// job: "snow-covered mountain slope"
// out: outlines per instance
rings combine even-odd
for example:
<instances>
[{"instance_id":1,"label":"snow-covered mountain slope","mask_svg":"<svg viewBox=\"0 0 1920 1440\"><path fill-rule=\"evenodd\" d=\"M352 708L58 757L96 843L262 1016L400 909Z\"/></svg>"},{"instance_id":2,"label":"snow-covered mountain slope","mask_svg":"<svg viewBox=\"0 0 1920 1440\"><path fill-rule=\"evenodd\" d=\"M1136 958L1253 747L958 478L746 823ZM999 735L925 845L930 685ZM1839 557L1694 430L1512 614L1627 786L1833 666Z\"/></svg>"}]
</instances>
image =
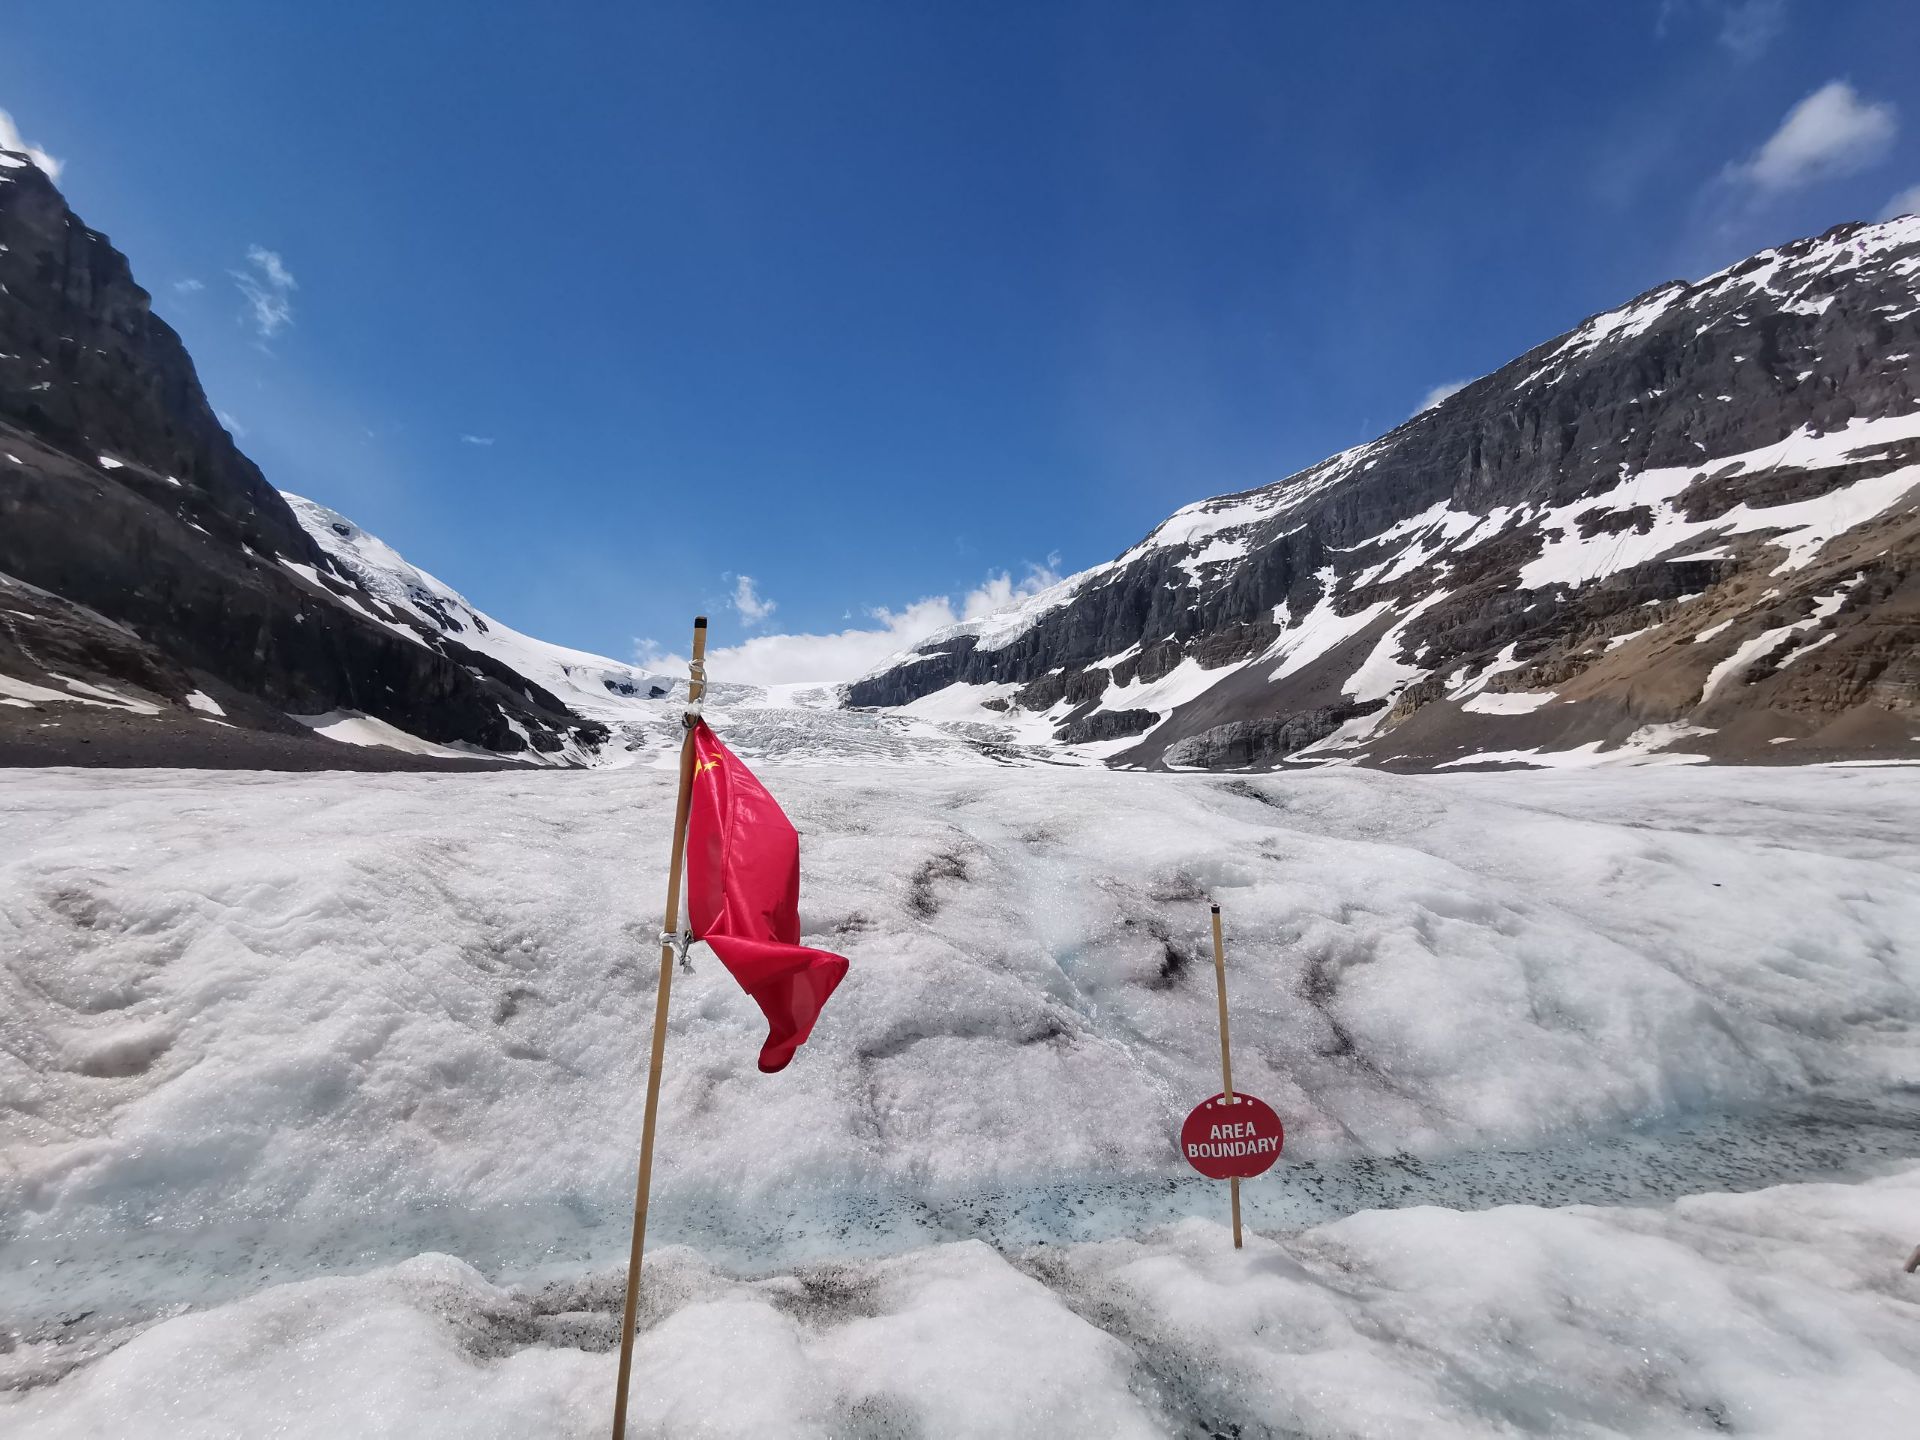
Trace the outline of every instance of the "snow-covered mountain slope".
<instances>
[{"instance_id":1,"label":"snow-covered mountain slope","mask_svg":"<svg viewBox=\"0 0 1920 1440\"><path fill-rule=\"evenodd\" d=\"M700 1393L730 1397L714 1433L849 1433L1006 1434L1061 1403L1119 1433L1410 1433L1394 1417L1438 1415L1418 1433L1538 1433L1556 1413L1617 1433L1676 1434L1716 1407L1748 1432L1793 1434L1813 1395L1869 1418L1914 1397L1920 1320L1895 1268L1914 1242L1913 1180L1733 1198L1675 1197L1879 1171L1919 1154L1920 770L1896 767L1417 777L1351 770L1239 779L1043 767L860 771L777 764L763 772L805 836L804 933L853 961L814 1038L787 1073L758 1074L759 1012L702 948L673 985L638 1403L669 1433L700 1433ZM0 1433L516 1434L604 1434L674 777L638 767L605 775L359 776L0 773L0 1295ZM1206 898L1224 905L1237 1084L1279 1108L1290 1136L1279 1168L1244 1187L1250 1248L1230 1251L1221 1187L1187 1175L1173 1146L1181 1115L1220 1086Z\"/></svg>"},{"instance_id":2,"label":"snow-covered mountain slope","mask_svg":"<svg viewBox=\"0 0 1920 1440\"><path fill-rule=\"evenodd\" d=\"M631 700L666 697L674 682L640 668L590 653L567 648L529 637L478 611L458 592L406 561L398 552L339 513L298 495L282 492L298 523L339 570L393 609L405 612L417 625L489 657L547 690L577 713L593 719L618 720L632 717Z\"/></svg>"},{"instance_id":3,"label":"snow-covered mountain slope","mask_svg":"<svg viewBox=\"0 0 1920 1440\"><path fill-rule=\"evenodd\" d=\"M1381 437L1267 488L1189 505L1129 551L998 614L939 634L849 688L850 703L1001 726L1011 735L1118 763L1223 768L1334 755L1432 767L1494 756L1532 763L1591 763L1663 752L1693 757L1920 753L1920 219L1906 217L1772 249L1697 283L1665 285L1526 354Z\"/></svg>"},{"instance_id":4,"label":"snow-covered mountain slope","mask_svg":"<svg viewBox=\"0 0 1920 1440\"><path fill-rule=\"evenodd\" d=\"M382 622L489 659L604 729L608 738L593 747L571 747L562 757L571 764L612 765L666 762L677 753L687 680L529 637L478 610L463 595L413 565L390 546L337 512L291 493L285 497L298 521L337 568L397 619ZM831 687L740 685L716 675L709 685L707 708L714 721L727 727L729 743L747 758L784 758L848 764L891 763L980 764L1048 758L1048 746L1008 744L997 732L973 733L981 727L945 726L917 716L863 714L842 709Z\"/></svg>"}]
</instances>

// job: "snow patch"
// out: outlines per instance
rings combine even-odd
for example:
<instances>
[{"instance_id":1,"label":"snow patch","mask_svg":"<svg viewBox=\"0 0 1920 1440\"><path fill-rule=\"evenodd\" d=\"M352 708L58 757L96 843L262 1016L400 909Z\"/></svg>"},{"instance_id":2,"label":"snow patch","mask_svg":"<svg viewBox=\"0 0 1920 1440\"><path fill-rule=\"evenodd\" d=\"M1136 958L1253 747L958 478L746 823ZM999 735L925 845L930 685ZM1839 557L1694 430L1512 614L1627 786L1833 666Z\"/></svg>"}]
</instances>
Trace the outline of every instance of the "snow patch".
<instances>
[{"instance_id":1,"label":"snow patch","mask_svg":"<svg viewBox=\"0 0 1920 1440\"><path fill-rule=\"evenodd\" d=\"M1483 764L1516 764L1549 769L1582 769L1600 766L1683 765L1705 764L1712 758L1703 754L1674 751L1667 748L1692 736L1714 733L1711 729L1680 722L1652 724L1636 730L1618 745L1608 747L1599 740L1563 751L1544 751L1539 749L1477 752L1440 763L1437 770Z\"/></svg>"},{"instance_id":2,"label":"snow patch","mask_svg":"<svg viewBox=\"0 0 1920 1440\"><path fill-rule=\"evenodd\" d=\"M1557 699L1555 692L1495 692L1487 691L1472 696L1462 703L1461 708L1471 713L1491 715L1511 715L1530 714Z\"/></svg>"},{"instance_id":3,"label":"snow patch","mask_svg":"<svg viewBox=\"0 0 1920 1440\"><path fill-rule=\"evenodd\" d=\"M414 754L452 758L468 758L476 754L504 759L478 747L458 748L421 739L379 718L349 710L337 710L315 715L293 715L289 717L332 740L352 745L385 747Z\"/></svg>"},{"instance_id":4,"label":"snow patch","mask_svg":"<svg viewBox=\"0 0 1920 1440\"><path fill-rule=\"evenodd\" d=\"M67 688L59 691L0 674L0 694L29 704L54 702L123 710L142 715L158 715L159 707L149 702L132 697L83 681L55 674L49 676Z\"/></svg>"},{"instance_id":5,"label":"snow patch","mask_svg":"<svg viewBox=\"0 0 1920 1440\"><path fill-rule=\"evenodd\" d=\"M1713 667L1702 686L1701 703L1715 699L1725 685L1745 672L1752 662L1768 653L1789 637L1813 627L1838 611L1854 581L1834 594L1818 599L1810 615L1786 625L1771 628L1743 642L1728 656Z\"/></svg>"},{"instance_id":6,"label":"snow patch","mask_svg":"<svg viewBox=\"0 0 1920 1440\"><path fill-rule=\"evenodd\" d=\"M1686 466L1650 469L1631 476L1605 495L1585 497L1542 512L1537 523L1545 538L1540 554L1521 568L1520 584L1528 590L1561 583L1575 588L1666 555L1692 542L1764 530L1784 531L1769 541L1787 552L1774 574L1792 571L1810 562L1830 539L1888 510L1920 482L1920 464L1860 480L1807 500L1757 508L1743 502L1709 520L1687 521L1674 504L1699 474L1737 463L1750 475L1778 468L1809 470L1845 465L1862 450L1920 436L1920 412L1855 422L1823 436L1804 428L1771 446ZM1655 519L1646 533L1631 529L1581 538L1577 516L1607 503L1648 506Z\"/></svg>"},{"instance_id":7,"label":"snow patch","mask_svg":"<svg viewBox=\"0 0 1920 1440\"><path fill-rule=\"evenodd\" d=\"M1269 681L1277 681L1299 672L1347 639L1361 632L1392 608L1392 602L1383 600L1352 614L1342 615L1337 612L1334 601L1335 571L1331 565L1319 571L1320 597L1314 608L1281 634L1264 658L1279 658L1282 663L1269 674Z\"/></svg>"}]
</instances>

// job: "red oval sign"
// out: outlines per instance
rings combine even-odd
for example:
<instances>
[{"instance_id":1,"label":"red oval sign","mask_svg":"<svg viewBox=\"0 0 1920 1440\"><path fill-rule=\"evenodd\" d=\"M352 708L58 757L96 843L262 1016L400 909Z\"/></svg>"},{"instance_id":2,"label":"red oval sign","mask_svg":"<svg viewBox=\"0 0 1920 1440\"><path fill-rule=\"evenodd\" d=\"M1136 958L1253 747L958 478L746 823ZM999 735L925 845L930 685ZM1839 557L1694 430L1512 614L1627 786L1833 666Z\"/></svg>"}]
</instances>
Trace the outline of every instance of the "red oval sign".
<instances>
[{"instance_id":1,"label":"red oval sign","mask_svg":"<svg viewBox=\"0 0 1920 1440\"><path fill-rule=\"evenodd\" d=\"M1203 1102L1190 1113L1182 1127L1180 1142L1182 1154L1198 1172L1212 1179L1251 1178L1270 1168L1280 1155L1284 1139L1283 1125L1275 1112L1262 1101L1237 1091L1230 1104L1222 1093Z\"/></svg>"}]
</instances>

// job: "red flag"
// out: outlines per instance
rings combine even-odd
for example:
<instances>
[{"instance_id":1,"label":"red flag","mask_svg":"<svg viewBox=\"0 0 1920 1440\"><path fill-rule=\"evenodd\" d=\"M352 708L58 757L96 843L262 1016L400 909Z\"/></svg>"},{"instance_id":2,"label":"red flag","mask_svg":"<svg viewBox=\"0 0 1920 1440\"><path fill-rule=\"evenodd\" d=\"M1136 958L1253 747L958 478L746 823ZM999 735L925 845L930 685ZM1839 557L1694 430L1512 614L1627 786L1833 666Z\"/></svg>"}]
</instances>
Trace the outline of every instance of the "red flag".
<instances>
[{"instance_id":1,"label":"red flag","mask_svg":"<svg viewBox=\"0 0 1920 1440\"><path fill-rule=\"evenodd\" d=\"M799 836L773 797L702 720L694 728L695 767L687 836L688 903L692 935L705 941L766 1016L771 1031L759 1057L759 1069L770 1073L782 1070L809 1035L822 1008L848 970L844 957L799 945Z\"/></svg>"}]
</instances>

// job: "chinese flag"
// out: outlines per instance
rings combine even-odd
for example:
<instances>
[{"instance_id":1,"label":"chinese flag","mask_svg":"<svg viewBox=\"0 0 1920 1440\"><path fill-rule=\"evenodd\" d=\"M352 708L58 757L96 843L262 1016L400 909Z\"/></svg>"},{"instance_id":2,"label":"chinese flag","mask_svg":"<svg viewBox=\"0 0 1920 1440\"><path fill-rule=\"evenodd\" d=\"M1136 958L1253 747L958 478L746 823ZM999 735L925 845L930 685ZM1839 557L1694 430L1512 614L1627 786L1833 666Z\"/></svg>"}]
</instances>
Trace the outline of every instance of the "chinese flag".
<instances>
[{"instance_id":1,"label":"chinese flag","mask_svg":"<svg viewBox=\"0 0 1920 1440\"><path fill-rule=\"evenodd\" d=\"M786 1067L798 1047L807 1039L822 1008L848 970L846 958L800 945L798 834L773 797L702 720L693 729L695 761L687 837L688 906L693 938L704 940L766 1016L771 1032L759 1056L759 1069L770 1074Z\"/></svg>"}]
</instances>

